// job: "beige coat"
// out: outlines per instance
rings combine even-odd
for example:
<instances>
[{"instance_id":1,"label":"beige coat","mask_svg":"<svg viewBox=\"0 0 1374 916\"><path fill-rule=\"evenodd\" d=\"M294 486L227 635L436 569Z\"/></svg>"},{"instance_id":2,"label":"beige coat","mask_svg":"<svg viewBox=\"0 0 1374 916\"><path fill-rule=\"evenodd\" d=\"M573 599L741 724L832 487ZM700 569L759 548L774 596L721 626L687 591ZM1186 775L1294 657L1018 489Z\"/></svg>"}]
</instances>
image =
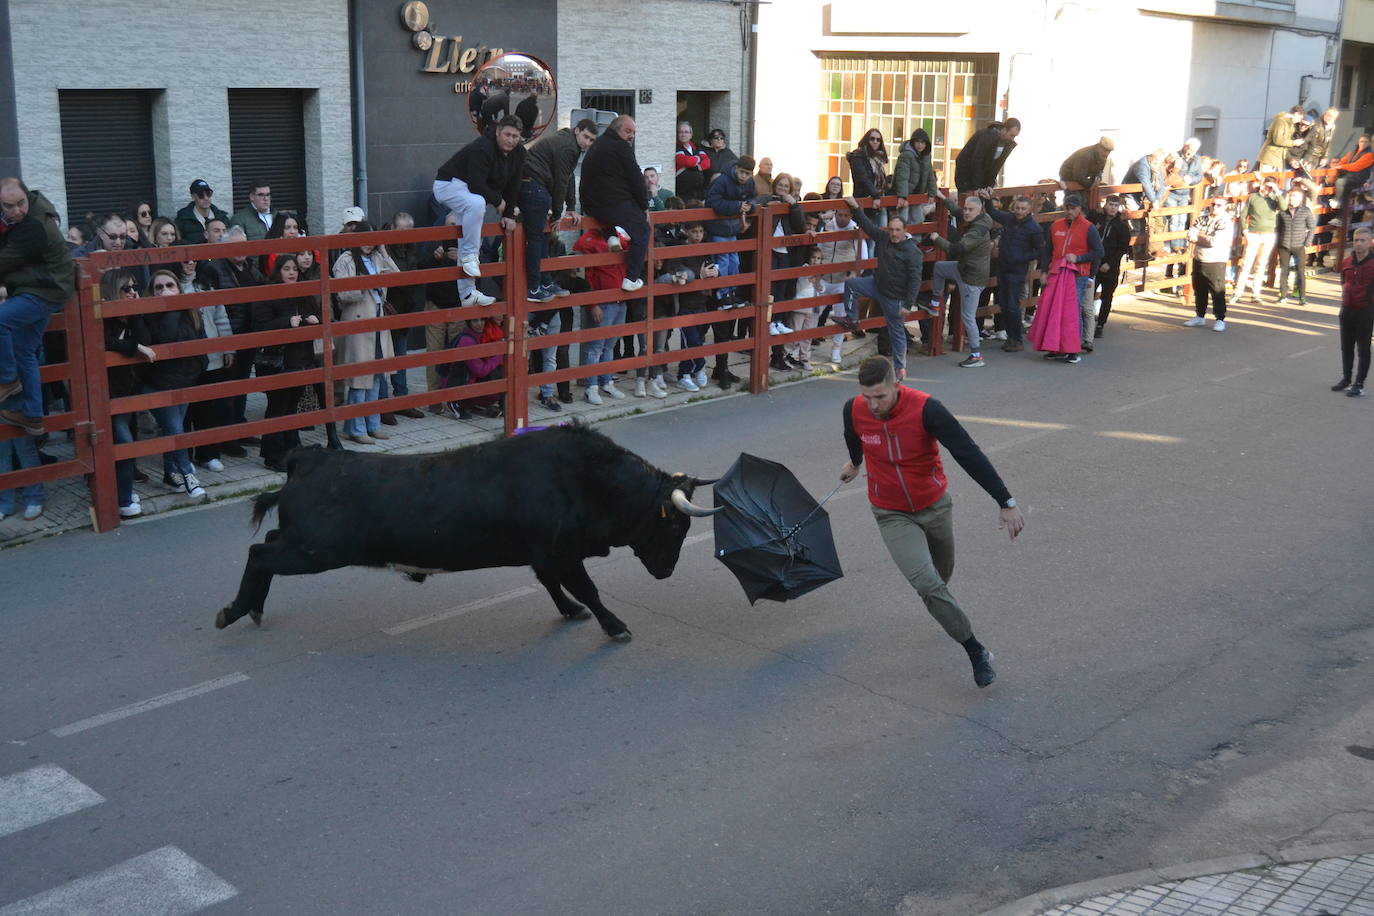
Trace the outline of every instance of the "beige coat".
<instances>
[{"instance_id":1,"label":"beige coat","mask_svg":"<svg viewBox=\"0 0 1374 916\"><path fill-rule=\"evenodd\" d=\"M337 338L335 366L374 360L378 341L383 357L395 356L390 332L373 332ZM340 322L378 317L380 313L370 290L356 290L336 293L339 304ZM350 251L344 251L333 265L332 276L337 279L357 276L355 261ZM397 266L384 249L379 247L373 253L371 257L377 273L399 272ZM371 389L375 376L369 374L347 379L349 388Z\"/></svg>"}]
</instances>

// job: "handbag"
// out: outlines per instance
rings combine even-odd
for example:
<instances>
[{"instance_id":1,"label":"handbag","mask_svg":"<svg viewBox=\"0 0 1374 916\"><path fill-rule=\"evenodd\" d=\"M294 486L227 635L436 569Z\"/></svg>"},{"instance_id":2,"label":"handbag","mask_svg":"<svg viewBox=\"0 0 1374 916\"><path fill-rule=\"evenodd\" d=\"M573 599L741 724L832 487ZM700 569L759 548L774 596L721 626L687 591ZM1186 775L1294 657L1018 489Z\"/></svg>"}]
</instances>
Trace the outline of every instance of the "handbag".
<instances>
[{"instance_id":1,"label":"handbag","mask_svg":"<svg viewBox=\"0 0 1374 916\"><path fill-rule=\"evenodd\" d=\"M297 403L295 413L308 413L320 409L322 405L319 403L314 384L303 387Z\"/></svg>"}]
</instances>

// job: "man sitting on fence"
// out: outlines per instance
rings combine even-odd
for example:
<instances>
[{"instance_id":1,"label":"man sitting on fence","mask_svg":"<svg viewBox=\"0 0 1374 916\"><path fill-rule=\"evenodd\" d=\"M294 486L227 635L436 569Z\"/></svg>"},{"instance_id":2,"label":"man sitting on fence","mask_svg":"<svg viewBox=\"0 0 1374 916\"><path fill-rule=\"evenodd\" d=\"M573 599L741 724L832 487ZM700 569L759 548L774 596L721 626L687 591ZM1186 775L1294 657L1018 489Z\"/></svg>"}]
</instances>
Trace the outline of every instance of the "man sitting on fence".
<instances>
[{"instance_id":1,"label":"man sitting on fence","mask_svg":"<svg viewBox=\"0 0 1374 916\"><path fill-rule=\"evenodd\" d=\"M52 315L62 309L75 292L74 266L52 204L40 194L29 190L18 178L0 178L0 217L6 230L0 237L0 281L11 293L0 305L0 405L0 421L23 428L30 436L44 433L38 355L42 337Z\"/></svg>"}]
</instances>

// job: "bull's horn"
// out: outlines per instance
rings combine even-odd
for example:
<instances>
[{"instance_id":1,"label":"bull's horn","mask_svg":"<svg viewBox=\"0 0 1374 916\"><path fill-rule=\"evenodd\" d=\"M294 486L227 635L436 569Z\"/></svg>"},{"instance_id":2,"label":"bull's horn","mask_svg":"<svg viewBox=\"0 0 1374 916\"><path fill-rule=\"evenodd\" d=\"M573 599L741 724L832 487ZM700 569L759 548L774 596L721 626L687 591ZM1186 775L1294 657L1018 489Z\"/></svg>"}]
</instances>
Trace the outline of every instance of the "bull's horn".
<instances>
[{"instance_id":1,"label":"bull's horn","mask_svg":"<svg viewBox=\"0 0 1374 916\"><path fill-rule=\"evenodd\" d=\"M717 482L718 478L707 479L699 478L691 478L694 487L709 486Z\"/></svg>"},{"instance_id":2,"label":"bull's horn","mask_svg":"<svg viewBox=\"0 0 1374 916\"><path fill-rule=\"evenodd\" d=\"M671 499L673 504L679 511L688 516L701 517L711 516L722 510L724 507L707 508L695 505L688 498L682 489L672 489Z\"/></svg>"}]
</instances>

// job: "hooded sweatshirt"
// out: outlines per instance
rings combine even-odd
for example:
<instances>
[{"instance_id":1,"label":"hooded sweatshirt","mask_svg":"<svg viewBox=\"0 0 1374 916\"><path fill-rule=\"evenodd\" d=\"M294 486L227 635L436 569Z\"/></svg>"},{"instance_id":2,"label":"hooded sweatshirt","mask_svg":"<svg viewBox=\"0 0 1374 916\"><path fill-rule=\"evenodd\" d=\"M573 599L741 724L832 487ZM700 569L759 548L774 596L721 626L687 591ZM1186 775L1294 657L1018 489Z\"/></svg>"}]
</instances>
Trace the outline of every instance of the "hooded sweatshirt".
<instances>
[{"instance_id":1,"label":"hooded sweatshirt","mask_svg":"<svg viewBox=\"0 0 1374 916\"><path fill-rule=\"evenodd\" d=\"M917 129L910 140L902 144L893 174L892 192L901 197L923 194L933 197L938 193L936 185L931 152L931 143L928 133L923 129ZM925 145L925 152L917 153L914 143L921 140Z\"/></svg>"}]
</instances>

